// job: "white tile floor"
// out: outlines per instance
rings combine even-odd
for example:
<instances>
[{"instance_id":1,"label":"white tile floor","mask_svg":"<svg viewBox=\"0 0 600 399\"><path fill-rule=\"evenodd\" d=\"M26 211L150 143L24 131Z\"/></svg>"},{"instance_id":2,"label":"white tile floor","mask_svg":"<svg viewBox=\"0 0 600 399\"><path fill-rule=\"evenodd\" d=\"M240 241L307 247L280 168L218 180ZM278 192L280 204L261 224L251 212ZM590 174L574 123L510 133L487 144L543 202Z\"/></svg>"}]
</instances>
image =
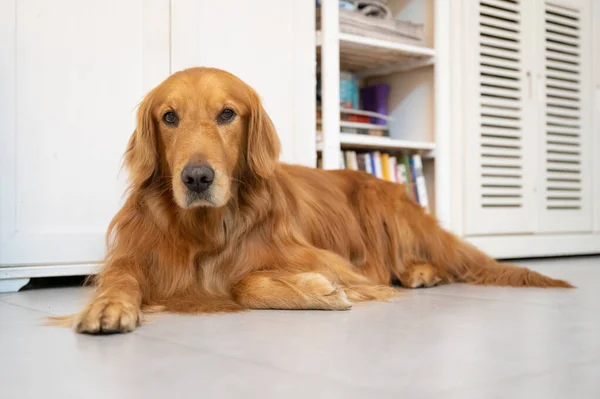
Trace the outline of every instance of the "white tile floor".
<instances>
[{"instance_id":1,"label":"white tile floor","mask_svg":"<svg viewBox=\"0 0 600 399\"><path fill-rule=\"evenodd\" d=\"M392 303L373 303L358 305L346 312L304 311L253 311L239 314L192 316L159 315L132 334L94 337L74 334L68 329L42 326L44 315L69 313L79 310L90 293L88 289L73 288L38 290L0 295L0 398L128 398L342 398L512 398L600 398L600 257L558 259L520 263L553 276L567 279L579 287L574 290L517 289L457 285L409 291Z\"/></svg>"}]
</instances>

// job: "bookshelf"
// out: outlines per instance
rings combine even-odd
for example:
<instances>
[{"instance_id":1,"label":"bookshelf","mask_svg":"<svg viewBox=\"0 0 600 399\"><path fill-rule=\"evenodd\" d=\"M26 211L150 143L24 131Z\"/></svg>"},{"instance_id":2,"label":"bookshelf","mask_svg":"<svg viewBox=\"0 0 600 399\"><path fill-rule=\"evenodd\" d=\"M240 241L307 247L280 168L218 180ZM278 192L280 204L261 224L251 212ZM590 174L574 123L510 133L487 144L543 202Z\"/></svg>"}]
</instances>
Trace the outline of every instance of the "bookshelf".
<instances>
[{"instance_id":1,"label":"bookshelf","mask_svg":"<svg viewBox=\"0 0 600 399\"><path fill-rule=\"evenodd\" d=\"M321 125L315 131L316 155L325 169L335 169L341 166L340 158L349 152L353 167L353 154L386 152L398 159L419 153L423 159L423 174L426 178L431 211L444 227L495 257L507 258L593 253L599 252L600 214L597 197L600 192L600 179L593 180L600 164L600 145L593 145L599 121L591 109L600 109L590 91L600 82L594 62L600 59L596 38L600 29L600 6L594 0L559 1L560 5L499 0L481 2L436 0L388 0L394 18L415 22L425 27L423 45L397 43L348 35L347 24L340 29L340 12L337 0L321 0L319 30L316 34L316 53L321 76ZM393 118L386 137L352 135L342 122L348 119L340 110L340 76L346 78L346 70L359 78L359 88L384 83L390 87L387 113ZM561 42L570 43L576 36L578 51L569 53L572 63L571 82L564 83L568 76L547 57L547 52L562 53ZM578 107L567 109L563 98L578 103ZM498 40L511 43L509 47L499 49ZM569 137L567 129L581 129ZM499 80L500 76L508 76L509 81ZM578 149L565 151L566 145Z\"/></svg>"},{"instance_id":2,"label":"bookshelf","mask_svg":"<svg viewBox=\"0 0 600 399\"><path fill-rule=\"evenodd\" d=\"M353 69L358 71L359 76L364 78L376 76L384 76L394 72L403 72L425 66L433 65L434 61L435 49L409 44L359 36L350 34L339 33L340 65L342 69ZM321 31L316 31L316 38L317 49L321 48Z\"/></svg>"},{"instance_id":3,"label":"bookshelf","mask_svg":"<svg viewBox=\"0 0 600 399\"><path fill-rule=\"evenodd\" d=\"M393 139L389 137L382 137L348 133L340 133L340 145L341 149L362 149L367 150L376 149L394 151L414 150L416 152L423 152L429 157L433 156L431 152L435 149L435 143L431 142L410 140ZM322 151L322 143L319 139L319 131L317 134L317 151Z\"/></svg>"},{"instance_id":4,"label":"bookshelf","mask_svg":"<svg viewBox=\"0 0 600 399\"><path fill-rule=\"evenodd\" d=\"M396 19L411 21L425 25L422 44L398 42L340 32L340 12L337 0L322 0L320 8L320 29L315 32L316 53L321 75L321 108L320 131L316 131L316 149L324 169L338 169L345 150L364 152L378 151L400 156L419 154L423 157L423 170L427 183L431 209L444 226L448 224L451 213L450 201L435 201L436 197L445 198L445 193L450 193L450 115L449 28L450 9L447 0L389 0L388 5ZM344 109L340 107L340 71L352 72L359 80L359 87L383 83L390 86L388 105L390 119L385 136L349 133L346 128L374 128L342 120Z\"/></svg>"}]
</instances>

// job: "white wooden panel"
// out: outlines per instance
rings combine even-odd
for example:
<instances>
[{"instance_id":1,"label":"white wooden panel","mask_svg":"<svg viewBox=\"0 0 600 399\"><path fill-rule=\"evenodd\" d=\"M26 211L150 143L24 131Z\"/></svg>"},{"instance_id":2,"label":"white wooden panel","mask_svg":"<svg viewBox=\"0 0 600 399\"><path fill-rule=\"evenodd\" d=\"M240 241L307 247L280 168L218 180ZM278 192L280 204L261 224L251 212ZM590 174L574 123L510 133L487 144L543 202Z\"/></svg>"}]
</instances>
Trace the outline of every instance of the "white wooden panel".
<instances>
[{"instance_id":1,"label":"white wooden panel","mask_svg":"<svg viewBox=\"0 0 600 399\"><path fill-rule=\"evenodd\" d=\"M322 120L321 124L323 145L322 152L322 169L338 169L343 164L342 155L340 151L340 89L339 85L340 59L339 24L339 4L337 0L323 0L319 9L321 20L321 45L320 64L321 94Z\"/></svg>"},{"instance_id":2,"label":"white wooden panel","mask_svg":"<svg viewBox=\"0 0 600 399\"><path fill-rule=\"evenodd\" d=\"M595 217L594 232L600 232L600 2L597 1L592 3L592 18L593 32L592 36L593 54L593 84L594 96L593 105L594 109L593 114L593 124L592 128L593 134L594 151L593 162L593 171L592 176L594 184L593 195L593 210Z\"/></svg>"},{"instance_id":3,"label":"white wooden panel","mask_svg":"<svg viewBox=\"0 0 600 399\"><path fill-rule=\"evenodd\" d=\"M532 104L531 72L528 68L532 44L529 16L531 3L526 1L483 0L475 2L465 2L465 47L466 51L464 77L466 89L465 134L465 208L465 235L529 233L534 231L535 222L533 182L535 175L535 138L531 134L534 123Z\"/></svg>"},{"instance_id":4,"label":"white wooden panel","mask_svg":"<svg viewBox=\"0 0 600 399\"><path fill-rule=\"evenodd\" d=\"M172 0L172 71L195 66L208 66L224 69L235 74L255 88L263 100L266 109L275 124L282 143L282 161L295 162L315 166L315 100L314 3L290 0L265 0L251 1L223 0L219 1L205 0ZM295 149L300 137L303 145Z\"/></svg>"},{"instance_id":5,"label":"white wooden panel","mask_svg":"<svg viewBox=\"0 0 600 399\"><path fill-rule=\"evenodd\" d=\"M435 184L428 184L429 198L433 200L434 213L442 227L457 233L453 228L453 221L457 218L452 215L453 198L452 179L455 172L451 167L452 152L453 123L454 119L452 105L452 8L448 1L438 0L433 2L434 10L434 18L435 30L434 39L436 54L434 69L434 137L436 145L436 156L432 166L426 167L425 171L429 173L426 180Z\"/></svg>"},{"instance_id":6,"label":"white wooden panel","mask_svg":"<svg viewBox=\"0 0 600 399\"><path fill-rule=\"evenodd\" d=\"M294 153L293 162L299 164L315 168L317 163L316 140L316 110L316 63L314 26L315 16L315 8L312 1L296 1L292 0L294 9L293 13L294 39L292 43L293 51L292 67L294 68L293 77L293 103L292 107L294 119L293 126L294 131L292 148Z\"/></svg>"},{"instance_id":7,"label":"white wooden panel","mask_svg":"<svg viewBox=\"0 0 600 399\"><path fill-rule=\"evenodd\" d=\"M107 225L118 209L125 186L125 175L118 175L127 140L134 128L134 117L136 106L146 92L169 74L169 1L117 0L93 1L65 0L1 1L0 17L2 33L0 41L0 135L2 144L0 148L0 264L79 263L99 261L104 255L104 236Z\"/></svg>"},{"instance_id":8,"label":"white wooden panel","mask_svg":"<svg viewBox=\"0 0 600 399\"><path fill-rule=\"evenodd\" d=\"M538 15L538 58L536 62L540 71L540 116L539 175L541 180L538 187L538 232L587 232L593 229L592 193L593 153L592 108L592 73L591 0L582 0L577 2L557 1L539 1L540 9Z\"/></svg>"}]
</instances>

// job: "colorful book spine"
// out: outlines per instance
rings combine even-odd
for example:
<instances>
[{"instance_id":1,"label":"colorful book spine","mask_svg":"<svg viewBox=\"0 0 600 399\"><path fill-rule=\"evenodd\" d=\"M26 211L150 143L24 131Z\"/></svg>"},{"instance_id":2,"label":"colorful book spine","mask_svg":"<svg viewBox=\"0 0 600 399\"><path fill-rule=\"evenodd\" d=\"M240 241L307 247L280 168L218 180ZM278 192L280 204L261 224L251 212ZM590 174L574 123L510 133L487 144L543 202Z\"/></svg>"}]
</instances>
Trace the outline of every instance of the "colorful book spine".
<instances>
[{"instance_id":1,"label":"colorful book spine","mask_svg":"<svg viewBox=\"0 0 600 399\"><path fill-rule=\"evenodd\" d=\"M396 156L391 156L389 159L389 168L391 177L391 181L396 183L399 181L397 173L397 160Z\"/></svg>"},{"instance_id":2,"label":"colorful book spine","mask_svg":"<svg viewBox=\"0 0 600 399\"><path fill-rule=\"evenodd\" d=\"M375 176L377 175L376 170L376 158L375 160L376 155L375 152L371 152L370 154L372 174Z\"/></svg>"},{"instance_id":3,"label":"colorful book spine","mask_svg":"<svg viewBox=\"0 0 600 399\"><path fill-rule=\"evenodd\" d=\"M410 157L406 155L402 155L402 163L406 171L406 192L408 196L417 202L416 195L414 189L414 185Z\"/></svg>"},{"instance_id":4,"label":"colorful book spine","mask_svg":"<svg viewBox=\"0 0 600 399\"><path fill-rule=\"evenodd\" d=\"M426 183L424 175L423 170L422 160L420 154L412 155L411 161L413 168L413 173L415 185L417 192L417 196L419 204L429 213L429 204Z\"/></svg>"},{"instance_id":5,"label":"colorful book spine","mask_svg":"<svg viewBox=\"0 0 600 399\"><path fill-rule=\"evenodd\" d=\"M374 166L375 176L381 179L383 178L383 174L381 158L381 154L378 150L373 153L374 161Z\"/></svg>"},{"instance_id":6,"label":"colorful book spine","mask_svg":"<svg viewBox=\"0 0 600 399\"><path fill-rule=\"evenodd\" d=\"M370 174L373 174L373 165L372 154L370 153L366 153L364 154L365 158L365 162L366 172Z\"/></svg>"},{"instance_id":7,"label":"colorful book spine","mask_svg":"<svg viewBox=\"0 0 600 399\"><path fill-rule=\"evenodd\" d=\"M382 155L381 153L381 159L382 171L383 179L387 181L391 181L391 176L389 168L389 156L387 153L383 153Z\"/></svg>"},{"instance_id":8,"label":"colorful book spine","mask_svg":"<svg viewBox=\"0 0 600 399\"><path fill-rule=\"evenodd\" d=\"M358 170L367 172L366 171L366 154L362 153L363 154L357 154L357 160Z\"/></svg>"},{"instance_id":9,"label":"colorful book spine","mask_svg":"<svg viewBox=\"0 0 600 399\"><path fill-rule=\"evenodd\" d=\"M406 167L407 166L403 163L399 163L397 166L398 179L398 183L406 185L408 182Z\"/></svg>"},{"instance_id":10,"label":"colorful book spine","mask_svg":"<svg viewBox=\"0 0 600 399\"><path fill-rule=\"evenodd\" d=\"M358 166L357 153L354 151L349 151L350 165L349 169L354 170L359 170Z\"/></svg>"}]
</instances>

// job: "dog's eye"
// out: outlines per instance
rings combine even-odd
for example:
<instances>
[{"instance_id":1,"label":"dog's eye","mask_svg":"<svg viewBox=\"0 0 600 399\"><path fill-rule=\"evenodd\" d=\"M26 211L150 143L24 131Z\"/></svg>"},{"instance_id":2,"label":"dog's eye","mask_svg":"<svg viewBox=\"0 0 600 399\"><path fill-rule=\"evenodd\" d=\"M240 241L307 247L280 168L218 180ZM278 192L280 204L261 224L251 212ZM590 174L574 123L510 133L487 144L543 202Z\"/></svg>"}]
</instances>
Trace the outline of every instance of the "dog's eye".
<instances>
[{"instance_id":1,"label":"dog's eye","mask_svg":"<svg viewBox=\"0 0 600 399\"><path fill-rule=\"evenodd\" d=\"M170 112L166 112L163 116L163 119L166 124L172 126L177 126L179 119L176 113L172 111L168 111Z\"/></svg>"},{"instance_id":2,"label":"dog's eye","mask_svg":"<svg viewBox=\"0 0 600 399\"><path fill-rule=\"evenodd\" d=\"M229 123L234 119L236 115L234 111L233 110L229 108L225 108L219 115L216 121L220 124L224 124Z\"/></svg>"}]
</instances>

